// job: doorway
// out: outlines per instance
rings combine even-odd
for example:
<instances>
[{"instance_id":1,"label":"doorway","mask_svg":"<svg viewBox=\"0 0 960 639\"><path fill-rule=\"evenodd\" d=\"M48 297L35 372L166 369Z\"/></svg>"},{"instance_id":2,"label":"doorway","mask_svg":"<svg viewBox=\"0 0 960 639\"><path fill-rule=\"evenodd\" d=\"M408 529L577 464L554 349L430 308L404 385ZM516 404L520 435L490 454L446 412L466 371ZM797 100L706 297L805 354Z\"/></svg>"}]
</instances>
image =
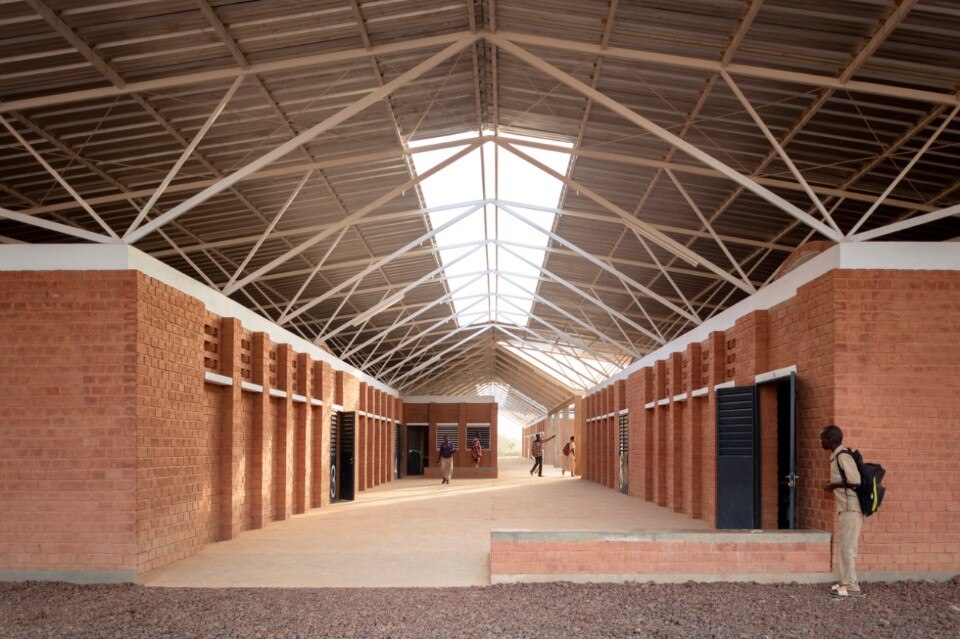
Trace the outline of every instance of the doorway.
<instances>
[{"instance_id":1,"label":"doorway","mask_svg":"<svg viewBox=\"0 0 960 639\"><path fill-rule=\"evenodd\" d=\"M629 417L627 413L619 414L619 491L624 494L628 494L629 488L629 484L628 480L629 474Z\"/></svg>"},{"instance_id":2,"label":"doorway","mask_svg":"<svg viewBox=\"0 0 960 639\"><path fill-rule=\"evenodd\" d=\"M424 475L424 470L429 464L427 449L429 430L429 426L407 426L407 476Z\"/></svg>"},{"instance_id":3,"label":"doorway","mask_svg":"<svg viewBox=\"0 0 960 639\"><path fill-rule=\"evenodd\" d=\"M759 389L760 412L764 419L776 422L762 425L763 430L768 433L775 429L777 446L776 457L777 511L777 529L796 529L797 442L796 425L797 382L795 371L790 374L757 384ZM775 402L775 407L764 406L764 402ZM771 461L771 456L766 457Z\"/></svg>"},{"instance_id":4,"label":"doorway","mask_svg":"<svg viewBox=\"0 0 960 639\"><path fill-rule=\"evenodd\" d=\"M339 500L355 500L354 463L355 421L356 412L339 412L338 442L339 450Z\"/></svg>"},{"instance_id":5,"label":"doorway","mask_svg":"<svg viewBox=\"0 0 960 639\"><path fill-rule=\"evenodd\" d=\"M749 386L717 389L717 527L723 529L773 528L773 512L769 509L761 514L761 488L764 484L768 491L777 490L776 528L796 530L797 442L796 426L797 388L796 372L792 372ZM766 460L765 482L761 477L761 456ZM766 453L761 452L761 441L766 442Z\"/></svg>"},{"instance_id":6,"label":"doorway","mask_svg":"<svg viewBox=\"0 0 960 639\"><path fill-rule=\"evenodd\" d=\"M403 426L397 422L394 426L394 479L400 479L402 475L403 449L402 430Z\"/></svg>"},{"instance_id":7,"label":"doorway","mask_svg":"<svg viewBox=\"0 0 960 639\"><path fill-rule=\"evenodd\" d=\"M329 447L330 457L330 468L329 483L330 499L331 503L338 502L340 497L339 488L339 454L338 437L339 413L333 412L330 419L330 443Z\"/></svg>"}]
</instances>

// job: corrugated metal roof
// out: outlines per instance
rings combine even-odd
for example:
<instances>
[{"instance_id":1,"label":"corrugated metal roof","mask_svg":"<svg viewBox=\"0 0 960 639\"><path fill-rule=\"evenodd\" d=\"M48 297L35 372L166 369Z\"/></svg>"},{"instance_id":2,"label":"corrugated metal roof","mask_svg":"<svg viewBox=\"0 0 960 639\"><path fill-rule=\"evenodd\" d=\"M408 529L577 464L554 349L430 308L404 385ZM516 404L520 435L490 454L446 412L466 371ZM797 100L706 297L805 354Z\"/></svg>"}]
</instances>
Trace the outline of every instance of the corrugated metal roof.
<instances>
[{"instance_id":1,"label":"corrugated metal roof","mask_svg":"<svg viewBox=\"0 0 960 639\"><path fill-rule=\"evenodd\" d=\"M552 376L508 348L518 339L555 357L603 361L598 376L761 287L795 247L826 235L798 217L822 222L821 204L836 225L830 240L877 229L959 204L960 125L952 121L960 87L960 7L951 0L658 0L640 3L602 0L253 0L141 0L96 4L75 0L0 2L0 115L0 208L0 242L84 242L95 234L123 236L192 140L200 138L147 217L178 209L186 200L392 82L394 90L137 240L135 245L198 280L244 285L227 293L273 318L300 311L290 325L386 382L421 393L470 392L492 383L511 413L526 420L569 399L584 383ZM417 180L407 142L467 132L481 136L510 132L573 145L573 156L529 321L493 290L476 308L500 309L500 324L458 325L448 294L466 280L445 280ZM883 239L943 241L960 235L957 216L937 216L913 227L895 226ZM749 112L754 109L819 200L814 202ZM470 39L431 68L406 79L421 63L464 37ZM709 165L663 137L670 133L727 166ZM40 156L100 218L86 211L35 157ZM207 131L204 127L237 78L244 78ZM722 76L724 66L747 104ZM689 248L699 265L677 256Z\"/></svg>"}]
</instances>

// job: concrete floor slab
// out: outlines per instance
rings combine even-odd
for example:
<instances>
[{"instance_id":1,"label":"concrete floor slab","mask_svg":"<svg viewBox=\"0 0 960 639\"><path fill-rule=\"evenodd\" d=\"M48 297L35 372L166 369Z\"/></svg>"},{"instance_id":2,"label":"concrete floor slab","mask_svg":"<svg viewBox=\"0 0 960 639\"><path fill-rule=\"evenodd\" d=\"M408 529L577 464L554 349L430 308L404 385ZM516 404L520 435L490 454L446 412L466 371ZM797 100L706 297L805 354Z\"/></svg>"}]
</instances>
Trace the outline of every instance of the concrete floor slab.
<instances>
[{"instance_id":1,"label":"concrete floor slab","mask_svg":"<svg viewBox=\"0 0 960 639\"><path fill-rule=\"evenodd\" d=\"M152 586L181 587L435 587L485 585L490 583L489 563L490 530L497 529L600 531L627 530L711 530L708 524L577 478L561 477L559 468L546 467L544 478L528 476L530 462L517 458L500 458L500 478L494 479L453 480L450 485L441 485L438 480L416 478L394 481L359 494L355 502L343 502L242 534L238 539L209 545L197 555L141 577L141 583Z\"/></svg>"}]
</instances>

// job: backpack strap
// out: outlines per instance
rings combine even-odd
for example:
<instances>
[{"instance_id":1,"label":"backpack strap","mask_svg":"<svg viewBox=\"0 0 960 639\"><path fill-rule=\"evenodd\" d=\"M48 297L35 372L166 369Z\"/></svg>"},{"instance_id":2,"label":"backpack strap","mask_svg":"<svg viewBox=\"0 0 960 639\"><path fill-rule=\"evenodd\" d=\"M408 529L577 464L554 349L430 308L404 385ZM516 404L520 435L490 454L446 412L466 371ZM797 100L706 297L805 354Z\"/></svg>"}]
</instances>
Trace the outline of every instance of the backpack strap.
<instances>
[{"instance_id":1,"label":"backpack strap","mask_svg":"<svg viewBox=\"0 0 960 639\"><path fill-rule=\"evenodd\" d=\"M842 454L846 454L851 457L855 461L851 452L848 448L839 452L836 458L838 467L841 477L843 481L843 489L847 489L856 490L857 486L854 486L848 482L847 478L843 469L842 465L839 461L839 456Z\"/></svg>"}]
</instances>

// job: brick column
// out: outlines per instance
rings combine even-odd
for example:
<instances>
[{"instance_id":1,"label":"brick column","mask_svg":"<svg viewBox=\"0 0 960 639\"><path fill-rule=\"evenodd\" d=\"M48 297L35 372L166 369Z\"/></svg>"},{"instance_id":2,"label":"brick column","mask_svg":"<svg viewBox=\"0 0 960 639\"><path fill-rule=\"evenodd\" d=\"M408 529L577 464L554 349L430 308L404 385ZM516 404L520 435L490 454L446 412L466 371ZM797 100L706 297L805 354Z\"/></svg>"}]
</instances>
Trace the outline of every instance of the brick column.
<instances>
[{"instance_id":1,"label":"brick column","mask_svg":"<svg viewBox=\"0 0 960 639\"><path fill-rule=\"evenodd\" d=\"M275 478L275 515L278 520L288 519L293 514L293 470L295 439L295 422L292 398L293 390L291 381L294 354L290 345L281 343L278 347L277 370L277 387L286 392L286 397L279 399L276 447Z\"/></svg>"},{"instance_id":2,"label":"brick column","mask_svg":"<svg viewBox=\"0 0 960 639\"><path fill-rule=\"evenodd\" d=\"M678 512L682 510L683 477L682 440L682 420L683 402L675 402L673 398L681 393L683 364L681 353L675 352L670 355L667 362L668 372L668 383L667 394L670 398L670 402L667 407L667 440L666 451L668 460L667 469L667 506Z\"/></svg>"},{"instance_id":3,"label":"brick column","mask_svg":"<svg viewBox=\"0 0 960 639\"><path fill-rule=\"evenodd\" d=\"M271 428L271 416L269 392L270 384L268 365L268 355L270 348L270 342L265 332L255 332L252 337L252 382L263 387L263 392L253 394L252 461L251 467L252 475L250 482L251 525L254 530L266 526L270 519L268 507L271 502L268 491L271 484L269 473L271 468L270 457L272 450L272 442L269 436Z\"/></svg>"},{"instance_id":4,"label":"brick column","mask_svg":"<svg viewBox=\"0 0 960 639\"><path fill-rule=\"evenodd\" d=\"M306 353L299 353L297 357L298 378L296 392L306 398L306 403L299 406L296 411L296 476L294 492L294 512L299 514L307 511L311 507L310 500L311 488L313 480L313 469L312 460L314 427L312 406L310 402L313 392L313 370L312 361Z\"/></svg>"},{"instance_id":5,"label":"brick column","mask_svg":"<svg viewBox=\"0 0 960 639\"><path fill-rule=\"evenodd\" d=\"M336 375L328 362L315 362L315 366L321 368L318 376L320 385L320 398L322 402L320 422L314 441L318 443L319 453L319 478L314 495L314 506L324 507L330 505L330 474L331 470L330 461L331 444L330 437L330 426L336 394Z\"/></svg>"},{"instance_id":6,"label":"brick column","mask_svg":"<svg viewBox=\"0 0 960 639\"><path fill-rule=\"evenodd\" d=\"M237 537L242 529L242 503L243 497L242 464L243 451L240 433L242 426L241 380L240 369L240 342L242 333L240 321L234 318L223 318L221 322L221 374L230 377L233 381L232 385L223 389L221 408L220 477L220 540L228 540Z\"/></svg>"},{"instance_id":7,"label":"brick column","mask_svg":"<svg viewBox=\"0 0 960 639\"><path fill-rule=\"evenodd\" d=\"M700 518L702 514L701 456L702 436L702 399L694 398L692 392L702 387L702 370L701 347L700 343L690 343L687 348L685 354L686 361L684 387L688 395L683 419L684 473L684 483L688 488L684 497L684 511L696 518Z\"/></svg>"},{"instance_id":8,"label":"brick column","mask_svg":"<svg viewBox=\"0 0 960 639\"><path fill-rule=\"evenodd\" d=\"M711 332L705 343L705 349L709 349L709 356L704 355L706 362L706 377L704 381L709 388L707 414L709 418L702 423L702 442L703 460L702 469L703 497L703 518L712 525L716 527L716 464L717 434L716 413L717 409L715 385L725 381L726 361L726 338L723 332Z\"/></svg>"},{"instance_id":9,"label":"brick column","mask_svg":"<svg viewBox=\"0 0 960 639\"><path fill-rule=\"evenodd\" d=\"M639 397L636 403L638 407L638 415L631 415L631 472L637 479L636 495L647 501L653 501L653 438L655 410L645 408L649 402L653 401L653 367L645 367L636 372L637 378L637 390Z\"/></svg>"},{"instance_id":10,"label":"brick column","mask_svg":"<svg viewBox=\"0 0 960 639\"><path fill-rule=\"evenodd\" d=\"M666 363L663 359L654 363L653 368L653 401L657 403L654 409L653 447L654 483L654 502L661 506L666 506L668 450L666 446L667 418L667 407L659 405L659 400L665 397L667 392L667 383L666 378L667 372Z\"/></svg>"}]
</instances>

